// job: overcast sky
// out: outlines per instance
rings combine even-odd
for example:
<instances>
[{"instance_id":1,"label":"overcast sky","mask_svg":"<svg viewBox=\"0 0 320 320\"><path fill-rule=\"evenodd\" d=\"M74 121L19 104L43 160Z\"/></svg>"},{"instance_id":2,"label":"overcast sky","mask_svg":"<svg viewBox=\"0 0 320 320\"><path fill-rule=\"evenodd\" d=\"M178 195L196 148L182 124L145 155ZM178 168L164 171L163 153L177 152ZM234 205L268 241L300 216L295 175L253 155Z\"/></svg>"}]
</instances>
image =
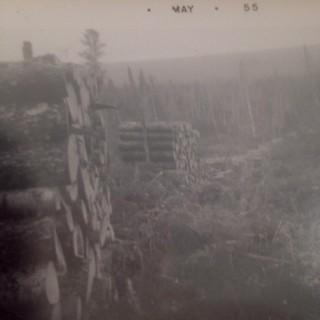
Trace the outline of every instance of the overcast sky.
<instances>
[{"instance_id":1,"label":"overcast sky","mask_svg":"<svg viewBox=\"0 0 320 320\"><path fill-rule=\"evenodd\" d=\"M320 44L320 0L243 0L196 0L192 1L168 0L0 0L0 61L21 59L22 41L27 40L32 42L35 55L49 53L53 53L65 61L79 61L78 53L81 49L81 38L85 28L94 28L100 33L101 39L107 46L103 60L107 62L169 58L229 52L238 52L296 46ZM192 13L175 13L171 7L186 5L193 6ZM244 2L257 3L259 11L244 12L243 7Z\"/></svg>"}]
</instances>

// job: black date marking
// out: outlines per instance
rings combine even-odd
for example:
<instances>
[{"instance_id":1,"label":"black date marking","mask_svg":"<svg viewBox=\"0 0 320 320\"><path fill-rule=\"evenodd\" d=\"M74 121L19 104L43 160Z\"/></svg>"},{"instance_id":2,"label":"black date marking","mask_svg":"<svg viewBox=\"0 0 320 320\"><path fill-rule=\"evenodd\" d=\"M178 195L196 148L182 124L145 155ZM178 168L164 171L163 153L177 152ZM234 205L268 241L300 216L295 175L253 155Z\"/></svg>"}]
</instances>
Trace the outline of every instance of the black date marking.
<instances>
[{"instance_id":1,"label":"black date marking","mask_svg":"<svg viewBox=\"0 0 320 320\"><path fill-rule=\"evenodd\" d=\"M245 12L254 11L258 11L258 4L256 3L244 3L243 6L243 8Z\"/></svg>"},{"instance_id":2,"label":"black date marking","mask_svg":"<svg viewBox=\"0 0 320 320\"><path fill-rule=\"evenodd\" d=\"M176 13L192 13L192 11L194 7L193 5L185 5L181 6L177 5L178 6L172 6L172 10Z\"/></svg>"}]
</instances>

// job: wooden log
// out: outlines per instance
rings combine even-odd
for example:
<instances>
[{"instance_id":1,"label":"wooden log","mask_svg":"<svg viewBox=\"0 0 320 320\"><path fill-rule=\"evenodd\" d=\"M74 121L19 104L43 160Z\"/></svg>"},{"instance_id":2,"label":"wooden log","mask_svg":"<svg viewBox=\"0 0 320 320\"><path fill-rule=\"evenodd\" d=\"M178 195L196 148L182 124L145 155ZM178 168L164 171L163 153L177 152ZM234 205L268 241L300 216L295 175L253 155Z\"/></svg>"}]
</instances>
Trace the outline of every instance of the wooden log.
<instances>
[{"instance_id":1,"label":"wooden log","mask_svg":"<svg viewBox=\"0 0 320 320\"><path fill-rule=\"evenodd\" d=\"M74 234L75 230L71 233L66 234L62 235L59 235L61 242L62 250L63 250L67 266L68 271L65 276L65 277L69 277L74 273L79 271L84 263L85 263L85 258L80 255L76 256L75 253L76 250L81 251L77 249L75 249L75 238Z\"/></svg>"},{"instance_id":2,"label":"wooden log","mask_svg":"<svg viewBox=\"0 0 320 320\"><path fill-rule=\"evenodd\" d=\"M61 209L58 214L56 214L55 218L56 228L58 232L58 234L64 234L69 232L73 232L74 228L74 219L72 213L72 209L70 205L68 205L62 198L61 203Z\"/></svg>"},{"instance_id":3,"label":"wooden log","mask_svg":"<svg viewBox=\"0 0 320 320\"><path fill-rule=\"evenodd\" d=\"M91 248L89 239L88 238L86 233L85 244L85 258L86 260L89 259L90 248Z\"/></svg>"},{"instance_id":4,"label":"wooden log","mask_svg":"<svg viewBox=\"0 0 320 320\"><path fill-rule=\"evenodd\" d=\"M80 165L83 167L87 167L89 163L88 147L88 143L90 143L91 139L87 139L83 136L77 136L77 140L78 150L80 161Z\"/></svg>"},{"instance_id":5,"label":"wooden log","mask_svg":"<svg viewBox=\"0 0 320 320\"><path fill-rule=\"evenodd\" d=\"M97 212L97 217L100 223L101 223L102 219L103 219L104 213L102 207L98 198L98 197L97 195L95 202L94 201L95 209L96 214Z\"/></svg>"},{"instance_id":6,"label":"wooden log","mask_svg":"<svg viewBox=\"0 0 320 320\"><path fill-rule=\"evenodd\" d=\"M26 63L15 62L11 63L0 63L0 88L1 104L20 104L44 102L51 102L55 103L60 101L67 96L64 78L64 70L62 67L52 66L41 63Z\"/></svg>"},{"instance_id":7,"label":"wooden log","mask_svg":"<svg viewBox=\"0 0 320 320\"><path fill-rule=\"evenodd\" d=\"M104 158L104 162L106 167L109 167L110 163L110 157L109 153L108 146L107 142L103 141L101 141L100 144L100 149L102 152L102 154Z\"/></svg>"},{"instance_id":8,"label":"wooden log","mask_svg":"<svg viewBox=\"0 0 320 320\"><path fill-rule=\"evenodd\" d=\"M174 138L174 133L158 132L147 132L148 141L172 141ZM142 133L141 132L137 132L123 131L119 130L119 136L122 141L142 141L143 137Z\"/></svg>"},{"instance_id":9,"label":"wooden log","mask_svg":"<svg viewBox=\"0 0 320 320\"><path fill-rule=\"evenodd\" d=\"M183 121L168 121L170 122L162 121L158 121L156 122L152 122L148 123L147 128L148 132L168 132L173 130L177 132L190 132L192 131L192 127L190 123ZM127 131L140 131L141 129L141 124L137 122L129 121L124 121L126 122L122 122L119 128L122 130Z\"/></svg>"},{"instance_id":10,"label":"wooden log","mask_svg":"<svg viewBox=\"0 0 320 320\"><path fill-rule=\"evenodd\" d=\"M67 162L68 168L69 180L70 184L74 184L77 180L78 176L79 162L80 162L79 153L79 139L80 137L76 135L69 135L68 139L67 152Z\"/></svg>"},{"instance_id":11,"label":"wooden log","mask_svg":"<svg viewBox=\"0 0 320 320\"><path fill-rule=\"evenodd\" d=\"M84 110L82 110L83 124L85 127L90 128L94 127L92 123L92 120L88 113L89 112L87 112Z\"/></svg>"},{"instance_id":12,"label":"wooden log","mask_svg":"<svg viewBox=\"0 0 320 320\"><path fill-rule=\"evenodd\" d=\"M151 162L160 163L161 168L172 170L177 170L183 178L189 184L199 182L199 158L197 155L196 144L199 136L198 132L192 129L191 125L185 122L172 122L168 123L152 123L148 125L148 147ZM142 162L146 161L146 156L142 149L143 143L143 135L141 130L141 126L137 123L131 122L125 122L120 127L120 155L122 160L130 162Z\"/></svg>"},{"instance_id":13,"label":"wooden log","mask_svg":"<svg viewBox=\"0 0 320 320\"><path fill-rule=\"evenodd\" d=\"M85 246L84 237L80 226L78 225L75 226L72 236L74 252L74 256L80 258L84 258L85 254Z\"/></svg>"},{"instance_id":14,"label":"wooden log","mask_svg":"<svg viewBox=\"0 0 320 320\"><path fill-rule=\"evenodd\" d=\"M44 216L48 216L54 214L58 211L61 206L60 201L60 196L59 191L55 188L35 188L31 189L27 189L9 192L4 192L0 193L0 220L5 220L31 218L39 218Z\"/></svg>"},{"instance_id":15,"label":"wooden log","mask_svg":"<svg viewBox=\"0 0 320 320\"><path fill-rule=\"evenodd\" d=\"M174 142L172 141L158 141L150 140L149 143L149 147L151 151L173 151L173 146Z\"/></svg>"},{"instance_id":16,"label":"wooden log","mask_svg":"<svg viewBox=\"0 0 320 320\"><path fill-rule=\"evenodd\" d=\"M95 127L94 130L95 133L94 136L96 138L100 141L106 141L107 137L107 132L106 128L101 126L102 127Z\"/></svg>"},{"instance_id":17,"label":"wooden log","mask_svg":"<svg viewBox=\"0 0 320 320\"><path fill-rule=\"evenodd\" d=\"M115 236L113 228L110 222L110 220L109 216L105 215L103 218L101 225L100 234L100 244L102 248L105 246L106 242L110 241L111 242L115 240Z\"/></svg>"},{"instance_id":18,"label":"wooden log","mask_svg":"<svg viewBox=\"0 0 320 320\"><path fill-rule=\"evenodd\" d=\"M91 180L93 188L94 194L94 199L96 199L99 189L100 184L101 186L100 172L101 172L97 166L92 165L91 170Z\"/></svg>"},{"instance_id":19,"label":"wooden log","mask_svg":"<svg viewBox=\"0 0 320 320\"><path fill-rule=\"evenodd\" d=\"M79 123L80 106L79 103L75 90L71 82L66 82L66 89L68 94L65 100L66 100L66 104L68 108L69 112L71 116L72 123L76 124Z\"/></svg>"},{"instance_id":20,"label":"wooden log","mask_svg":"<svg viewBox=\"0 0 320 320\"><path fill-rule=\"evenodd\" d=\"M88 74L86 78L86 83L88 90L89 88L90 95L92 100L97 101L99 97L99 90L98 86L97 77L95 74Z\"/></svg>"},{"instance_id":21,"label":"wooden log","mask_svg":"<svg viewBox=\"0 0 320 320\"><path fill-rule=\"evenodd\" d=\"M124 141L143 141L143 134L140 132L122 131L120 127L119 129L119 138Z\"/></svg>"},{"instance_id":22,"label":"wooden log","mask_svg":"<svg viewBox=\"0 0 320 320\"><path fill-rule=\"evenodd\" d=\"M79 186L81 194L83 195L82 198L85 199L87 203L92 200L93 200L95 195L93 185L92 183L89 169L85 167L81 168L80 169Z\"/></svg>"},{"instance_id":23,"label":"wooden log","mask_svg":"<svg viewBox=\"0 0 320 320\"><path fill-rule=\"evenodd\" d=\"M141 124L136 122L130 121L125 121L127 122L122 122L119 127L119 130L125 132L141 132L142 134L142 128Z\"/></svg>"},{"instance_id":24,"label":"wooden log","mask_svg":"<svg viewBox=\"0 0 320 320\"><path fill-rule=\"evenodd\" d=\"M122 160L124 161L133 162L146 161L146 155L144 151L131 151L133 152L122 151L120 155Z\"/></svg>"},{"instance_id":25,"label":"wooden log","mask_svg":"<svg viewBox=\"0 0 320 320\"><path fill-rule=\"evenodd\" d=\"M110 217L110 216L112 213L112 206L110 198L110 191L108 187L106 186L107 187L103 188L103 192L100 194L98 198L100 203L103 215L104 216L106 215Z\"/></svg>"},{"instance_id":26,"label":"wooden log","mask_svg":"<svg viewBox=\"0 0 320 320\"><path fill-rule=\"evenodd\" d=\"M105 122L105 118L104 120L103 115L101 111L97 111L91 114L92 127L105 127L106 123Z\"/></svg>"},{"instance_id":27,"label":"wooden log","mask_svg":"<svg viewBox=\"0 0 320 320\"><path fill-rule=\"evenodd\" d=\"M177 124L173 122L156 122L148 124L148 131L151 132L160 132L169 133L173 132L173 129Z\"/></svg>"},{"instance_id":28,"label":"wooden log","mask_svg":"<svg viewBox=\"0 0 320 320\"><path fill-rule=\"evenodd\" d=\"M91 102L90 108L94 109L92 110L96 110L113 109L119 109L115 106L114 106L107 104L99 102L93 102L92 104Z\"/></svg>"},{"instance_id":29,"label":"wooden log","mask_svg":"<svg viewBox=\"0 0 320 320\"><path fill-rule=\"evenodd\" d=\"M150 152L150 158L152 162L174 162L175 160L173 152L165 151L154 151ZM122 151L121 154L121 159L125 161L132 161L130 162L139 161L145 161L145 153L140 151L134 151L130 152L126 151Z\"/></svg>"},{"instance_id":30,"label":"wooden log","mask_svg":"<svg viewBox=\"0 0 320 320\"><path fill-rule=\"evenodd\" d=\"M100 243L95 243L93 247L96 258L96 261L101 261L102 259L102 252ZM98 270L98 265L97 268Z\"/></svg>"},{"instance_id":31,"label":"wooden log","mask_svg":"<svg viewBox=\"0 0 320 320\"><path fill-rule=\"evenodd\" d=\"M108 185L106 185L104 189L106 197L106 200L109 205L111 205L111 194L110 189Z\"/></svg>"},{"instance_id":32,"label":"wooden log","mask_svg":"<svg viewBox=\"0 0 320 320\"><path fill-rule=\"evenodd\" d=\"M91 244L98 243L99 243L100 239L100 234L101 222L99 218L97 210L94 202L93 201L89 203L90 219L89 224L86 230L86 235L88 239Z\"/></svg>"},{"instance_id":33,"label":"wooden log","mask_svg":"<svg viewBox=\"0 0 320 320\"><path fill-rule=\"evenodd\" d=\"M149 123L146 127L147 131L150 133L162 132L165 133L172 133L173 131L174 126L178 126L179 125L175 123L163 122L157 122L153 123ZM142 127L140 123L128 121L129 122L124 122L120 125L119 129L120 131L131 132L143 132Z\"/></svg>"},{"instance_id":34,"label":"wooden log","mask_svg":"<svg viewBox=\"0 0 320 320\"><path fill-rule=\"evenodd\" d=\"M78 119L76 123L73 123L75 127L76 126L85 127L85 122L88 122L85 119L83 110L79 110L78 117Z\"/></svg>"},{"instance_id":35,"label":"wooden log","mask_svg":"<svg viewBox=\"0 0 320 320\"><path fill-rule=\"evenodd\" d=\"M120 141L119 146L120 151L125 151L123 152L129 151L127 152L134 151L138 151L144 152L144 146L143 141L132 141L124 142Z\"/></svg>"},{"instance_id":36,"label":"wooden log","mask_svg":"<svg viewBox=\"0 0 320 320\"><path fill-rule=\"evenodd\" d=\"M83 199L78 199L78 201L74 203L71 207L72 207L72 213L75 223L77 223L84 231L87 225L89 221L89 216L90 212L88 211L88 207L86 203Z\"/></svg>"},{"instance_id":37,"label":"wooden log","mask_svg":"<svg viewBox=\"0 0 320 320\"><path fill-rule=\"evenodd\" d=\"M9 105L4 105L0 106L0 135L1 139L0 144L0 150L5 151L13 149L23 145L28 145L32 146L36 143L45 143L60 142L66 140L68 134L67 131L67 111L65 105L62 103L58 104L38 103L39 104Z\"/></svg>"},{"instance_id":38,"label":"wooden log","mask_svg":"<svg viewBox=\"0 0 320 320\"><path fill-rule=\"evenodd\" d=\"M76 182L79 165L79 156L77 151L76 136L70 135L67 142L50 145L41 145L31 148L23 146L7 152L0 152L0 190L6 190L20 189L34 187L46 187L67 185Z\"/></svg>"},{"instance_id":39,"label":"wooden log","mask_svg":"<svg viewBox=\"0 0 320 320\"><path fill-rule=\"evenodd\" d=\"M150 140L152 141L148 141L148 145L150 152L157 151L173 151L173 141L154 141ZM143 142L141 141L128 141L122 142L122 140L119 144L119 149L124 152L129 151L143 151L144 149Z\"/></svg>"},{"instance_id":40,"label":"wooden log","mask_svg":"<svg viewBox=\"0 0 320 320\"><path fill-rule=\"evenodd\" d=\"M108 203L107 196L106 196L102 193L99 198L100 203L103 214L104 215L110 216L112 212L112 210L110 210L110 203Z\"/></svg>"},{"instance_id":41,"label":"wooden log","mask_svg":"<svg viewBox=\"0 0 320 320\"><path fill-rule=\"evenodd\" d=\"M101 150L94 150L92 154L92 158L91 160L94 165L100 168L105 166L107 165L106 160L107 162L107 158L105 156L104 152Z\"/></svg>"},{"instance_id":42,"label":"wooden log","mask_svg":"<svg viewBox=\"0 0 320 320\"><path fill-rule=\"evenodd\" d=\"M86 230L86 236L88 241L90 245L95 245L93 244L99 243L100 239L100 234L99 229L92 229L89 225Z\"/></svg>"},{"instance_id":43,"label":"wooden log","mask_svg":"<svg viewBox=\"0 0 320 320\"><path fill-rule=\"evenodd\" d=\"M77 64L72 63L68 63L68 65L67 65L70 70L70 75L71 81L79 87L79 81L82 80L83 77L85 77L85 72L84 67Z\"/></svg>"},{"instance_id":44,"label":"wooden log","mask_svg":"<svg viewBox=\"0 0 320 320\"><path fill-rule=\"evenodd\" d=\"M89 221L89 215L88 211L87 206L84 200L81 200L81 213L82 221L83 221L85 225L87 225Z\"/></svg>"},{"instance_id":45,"label":"wooden log","mask_svg":"<svg viewBox=\"0 0 320 320\"><path fill-rule=\"evenodd\" d=\"M65 204L64 203L63 210L63 214L65 215L65 219L66 223L65 223L67 226L69 231L72 232L73 232L74 228L74 221L72 213L72 211L69 205Z\"/></svg>"},{"instance_id":46,"label":"wooden log","mask_svg":"<svg viewBox=\"0 0 320 320\"><path fill-rule=\"evenodd\" d=\"M93 285L93 283L96 273L96 260L94 252L95 251L91 248L89 251L88 260L88 268L87 279L86 290L85 299L86 303L88 303L90 299Z\"/></svg>"},{"instance_id":47,"label":"wooden log","mask_svg":"<svg viewBox=\"0 0 320 320\"><path fill-rule=\"evenodd\" d=\"M3 223L0 223L0 246L1 262L0 267L1 271L23 270L30 266L56 259L56 249L54 241L55 224L53 219L49 217L47 217L37 220L29 220L20 222L12 221Z\"/></svg>"},{"instance_id":48,"label":"wooden log","mask_svg":"<svg viewBox=\"0 0 320 320\"><path fill-rule=\"evenodd\" d=\"M29 310L33 308L41 308L44 306L56 304L60 298L59 284L57 274L53 262L50 262L46 264L37 266L24 272L20 272L0 273L0 307L15 310L16 308L21 310L25 309Z\"/></svg>"},{"instance_id":49,"label":"wooden log","mask_svg":"<svg viewBox=\"0 0 320 320\"><path fill-rule=\"evenodd\" d=\"M69 128L69 132L73 134L89 136L90 137L94 137L98 134L96 134L96 130L93 128L89 128L82 125L81 127L78 123L78 125L71 125Z\"/></svg>"},{"instance_id":50,"label":"wooden log","mask_svg":"<svg viewBox=\"0 0 320 320\"><path fill-rule=\"evenodd\" d=\"M78 86L78 90L80 98L81 106L83 110L87 111L89 110L91 101L90 92L87 87L85 83L85 75L84 70L81 70L80 74L77 76L75 80L76 80Z\"/></svg>"},{"instance_id":51,"label":"wooden log","mask_svg":"<svg viewBox=\"0 0 320 320\"><path fill-rule=\"evenodd\" d=\"M102 271L103 267L102 262L102 252L100 243L95 243L93 249L94 247L94 251L96 263L96 273L95 277L99 279L103 278L102 277Z\"/></svg>"},{"instance_id":52,"label":"wooden log","mask_svg":"<svg viewBox=\"0 0 320 320\"><path fill-rule=\"evenodd\" d=\"M61 194L64 200L69 203L73 203L77 201L79 193L79 188L78 181L64 187L62 187L60 188L61 192Z\"/></svg>"},{"instance_id":53,"label":"wooden log","mask_svg":"<svg viewBox=\"0 0 320 320\"><path fill-rule=\"evenodd\" d=\"M57 273L60 276L62 276L66 274L67 272L67 266L65 257L60 240L56 231L55 229L54 231L54 237L55 257L55 262Z\"/></svg>"},{"instance_id":54,"label":"wooden log","mask_svg":"<svg viewBox=\"0 0 320 320\"><path fill-rule=\"evenodd\" d=\"M154 162L173 162L175 161L173 152L167 151L154 151L150 152L150 159Z\"/></svg>"}]
</instances>

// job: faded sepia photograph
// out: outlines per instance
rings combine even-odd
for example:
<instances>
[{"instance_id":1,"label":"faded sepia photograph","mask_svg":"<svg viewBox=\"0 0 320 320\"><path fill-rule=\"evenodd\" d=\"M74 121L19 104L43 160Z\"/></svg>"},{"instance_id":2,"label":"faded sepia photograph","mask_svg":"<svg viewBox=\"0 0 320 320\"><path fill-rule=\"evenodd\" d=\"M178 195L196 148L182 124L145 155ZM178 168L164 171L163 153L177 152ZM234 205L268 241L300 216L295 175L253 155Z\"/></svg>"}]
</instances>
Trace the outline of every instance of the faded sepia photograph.
<instances>
[{"instance_id":1,"label":"faded sepia photograph","mask_svg":"<svg viewBox=\"0 0 320 320\"><path fill-rule=\"evenodd\" d=\"M0 320L320 320L320 2L315 0L195 0L190 2L181 0L0 0Z\"/></svg>"}]
</instances>

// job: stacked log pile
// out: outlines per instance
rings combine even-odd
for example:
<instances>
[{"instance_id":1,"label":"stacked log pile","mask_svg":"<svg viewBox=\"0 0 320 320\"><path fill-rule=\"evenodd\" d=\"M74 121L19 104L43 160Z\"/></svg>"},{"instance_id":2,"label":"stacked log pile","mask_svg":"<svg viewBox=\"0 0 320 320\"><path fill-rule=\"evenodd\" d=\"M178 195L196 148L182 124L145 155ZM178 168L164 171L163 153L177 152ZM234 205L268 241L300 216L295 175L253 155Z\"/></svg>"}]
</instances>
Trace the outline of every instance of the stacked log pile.
<instances>
[{"instance_id":1,"label":"stacked log pile","mask_svg":"<svg viewBox=\"0 0 320 320\"><path fill-rule=\"evenodd\" d=\"M196 183L199 179L199 170L200 164L196 149L197 141L199 134L197 131L193 130L190 124L185 122L156 122L148 124L146 129L147 143L145 143L143 128L139 123L133 122L124 122L120 125L119 132L120 141L119 145L121 157L125 162L143 162L147 160L147 156L146 147L149 154L150 161L158 164L161 168L170 170L176 170L181 173L187 184Z\"/></svg>"},{"instance_id":2,"label":"stacked log pile","mask_svg":"<svg viewBox=\"0 0 320 320\"><path fill-rule=\"evenodd\" d=\"M1 64L0 91L5 98L0 104L0 289L0 309L10 314L14 312L24 319L51 320L64 319L83 319L83 310L92 297L94 286L105 286L111 276L106 273L102 260L104 247L115 237L109 220L112 210L109 190L105 180L108 163L108 154L104 120L99 111L106 106L97 103L98 83L94 76L87 73L84 68L74 65L54 65L32 62ZM45 81L45 92L37 94L44 84L40 81Z\"/></svg>"}]
</instances>

